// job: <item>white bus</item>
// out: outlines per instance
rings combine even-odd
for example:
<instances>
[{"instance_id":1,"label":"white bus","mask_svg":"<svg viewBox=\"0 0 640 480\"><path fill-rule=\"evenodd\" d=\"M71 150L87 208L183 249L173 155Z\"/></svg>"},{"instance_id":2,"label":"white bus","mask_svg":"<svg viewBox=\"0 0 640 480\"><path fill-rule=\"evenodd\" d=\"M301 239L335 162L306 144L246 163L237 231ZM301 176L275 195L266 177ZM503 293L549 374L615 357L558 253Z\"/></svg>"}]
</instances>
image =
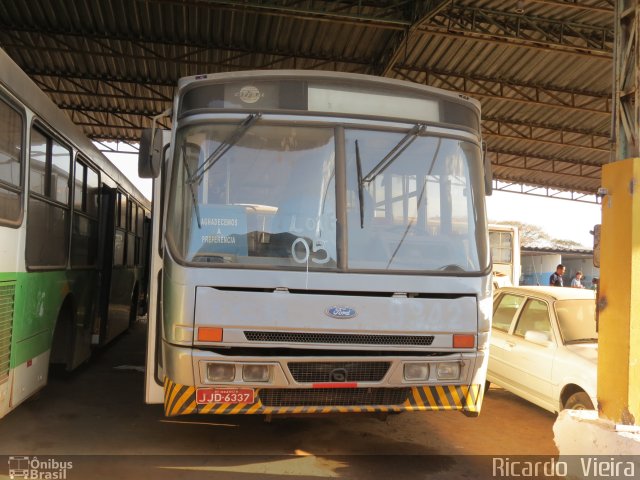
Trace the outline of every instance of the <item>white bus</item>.
<instances>
[{"instance_id":1,"label":"white bus","mask_svg":"<svg viewBox=\"0 0 640 480\"><path fill-rule=\"evenodd\" d=\"M519 230L517 226L493 224L489 226L489 234L492 264L494 287L498 288L506 286L518 286L521 274L521 262L520 249Z\"/></svg>"},{"instance_id":2,"label":"white bus","mask_svg":"<svg viewBox=\"0 0 640 480\"><path fill-rule=\"evenodd\" d=\"M86 360L94 347L103 345L125 330L135 318L139 297L144 294L147 282L144 277L146 250L144 238L150 224L150 204L143 196L53 103L4 52L0 49L0 418L46 384L50 362L70 371Z\"/></svg>"},{"instance_id":3,"label":"white bus","mask_svg":"<svg viewBox=\"0 0 640 480\"><path fill-rule=\"evenodd\" d=\"M486 371L491 313L491 276L484 196L490 181L481 152L479 103L464 96L407 82L360 75L301 71L257 71L195 76L180 80L173 107L171 133L149 132L141 144L140 173L155 177L153 222L152 255L146 401L164 404L166 416L186 414L284 414L458 410L472 416L479 413Z\"/></svg>"}]
</instances>

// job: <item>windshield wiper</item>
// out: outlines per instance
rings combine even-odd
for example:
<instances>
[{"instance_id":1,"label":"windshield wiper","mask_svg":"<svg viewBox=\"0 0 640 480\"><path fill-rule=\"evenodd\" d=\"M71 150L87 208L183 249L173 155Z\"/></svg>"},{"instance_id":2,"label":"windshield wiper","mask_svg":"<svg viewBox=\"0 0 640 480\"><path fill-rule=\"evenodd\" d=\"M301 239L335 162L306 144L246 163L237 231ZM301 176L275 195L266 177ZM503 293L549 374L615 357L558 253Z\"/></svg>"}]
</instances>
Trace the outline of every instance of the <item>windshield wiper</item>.
<instances>
[{"instance_id":1,"label":"windshield wiper","mask_svg":"<svg viewBox=\"0 0 640 480\"><path fill-rule=\"evenodd\" d=\"M362 182L371 183L380 174L390 166L414 141L421 134L426 130L426 126L422 124L416 124L389 152L363 179Z\"/></svg>"},{"instance_id":2,"label":"windshield wiper","mask_svg":"<svg viewBox=\"0 0 640 480\"><path fill-rule=\"evenodd\" d=\"M195 189L195 183L188 180L187 182L189 186L191 194L197 221L198 227L200 229L202 228L201 223L198 201L197 200L197 195ZM189 168L187 159L186 142L182 146L183 164L189 178L192 176Z\"/></svg>"},{"instance_id":3,"label":"windshield wiper","mask_svg":"<svg viewBox=\"0 0 640 480\"><path fill-rule=\"evenodd\" d=\"M358 140L356 140L355 143L357 176L358 188L359 211L360 217L360 224L362 230L364 227L364 200L363 187L361 158L360 156Z\"/></svg>"},{"instance_id":4,"label":"windshield wiper","mask_svg":"<svg viewBox=\"0 0 640 480\"><path fill-rule=\"evenodd\" d=\"M225 155L227 151L235 145L255 123L259 119L261 118L261 113L249 114L238 126L235 131L224 140L220 144L216 149L196 170L186 182L190 184L199 183L206 172L219 160Z\"/></svg>"}]
</instances>

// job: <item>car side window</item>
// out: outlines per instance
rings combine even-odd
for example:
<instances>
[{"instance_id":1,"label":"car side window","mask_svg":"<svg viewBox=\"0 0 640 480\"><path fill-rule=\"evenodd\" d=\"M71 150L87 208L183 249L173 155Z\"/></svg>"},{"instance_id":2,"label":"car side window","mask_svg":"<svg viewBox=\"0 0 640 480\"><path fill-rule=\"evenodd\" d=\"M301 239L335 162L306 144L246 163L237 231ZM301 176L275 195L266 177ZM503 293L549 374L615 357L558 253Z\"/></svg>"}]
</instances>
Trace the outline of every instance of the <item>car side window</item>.
<instances>
[{"instance_id":1,"label":"car side window","mask_svg":"<svg viewBox=\"0 0 640 480\"><path fill-rule=\"evenodd\" d=\"M494 311L492 328L503 331L508 332L512 321L515 314L524 300L524 297L510 294L504 294L499 299Z\"/></svg>"},{"instance_id":2,"label":"car side window","mask_svg":"<svg viewBox=\"0 0 640 480\"><path fill-rule=\"evenodd\" d=\"M546 334L549 340L552 340L551 327L548 307L546 303L540 300L530 299L524 307L518 321L514 334L518 336L524 337L527 331L533 331Z\"/></svg>"}]
</instances>

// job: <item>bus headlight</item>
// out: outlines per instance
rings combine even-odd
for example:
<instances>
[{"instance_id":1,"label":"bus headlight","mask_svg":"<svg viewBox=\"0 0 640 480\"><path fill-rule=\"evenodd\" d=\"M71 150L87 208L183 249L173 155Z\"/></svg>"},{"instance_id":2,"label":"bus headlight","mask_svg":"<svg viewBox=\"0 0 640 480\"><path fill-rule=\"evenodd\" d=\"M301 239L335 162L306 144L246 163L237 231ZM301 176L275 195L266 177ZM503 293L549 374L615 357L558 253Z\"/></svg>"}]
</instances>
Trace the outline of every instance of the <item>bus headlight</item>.
<instances>
[{"instance_id":1,"label":"bus headlight","mask_svg":"<svg viewBox=\"0 0 640 480\"><path fill-rule=\"evenodd\" d=\"M407 381L426 381L429 376L429 364L425 363L404 363L404 379Z\"/></svg>"},{"instance_id":2,"label":"bus headlight","mask_svg":"<svg viewBox=\"0 0 640 480\"><path fill-rule=\"evenodd\" d=\"M213 363L209 363L207 366L207 377L210 382L230 382L234 381L235 377L235 364Z\"/></svg>"},{"instance_id":3,"label":"bus headlight","mask_svg":"<svg viewBox=\"0 0 640 480\"><path fill-rule=\"evenodd\" d=\"M270 377L270 369L268 365L247 364L242 366L242 373L243 381L248 382L268 382Z\"/></svg>"},{"instance_id":4,"label":"bus headlight","mask_svg":"<svg viewBox=\"0 0 640 480\"><path fill-rule=\"evenodd\" d=\"M459 378L460 374L460 363L439 363L437 367L437 376L438 380L455 380Z\"/></svg>"}]
</instances>

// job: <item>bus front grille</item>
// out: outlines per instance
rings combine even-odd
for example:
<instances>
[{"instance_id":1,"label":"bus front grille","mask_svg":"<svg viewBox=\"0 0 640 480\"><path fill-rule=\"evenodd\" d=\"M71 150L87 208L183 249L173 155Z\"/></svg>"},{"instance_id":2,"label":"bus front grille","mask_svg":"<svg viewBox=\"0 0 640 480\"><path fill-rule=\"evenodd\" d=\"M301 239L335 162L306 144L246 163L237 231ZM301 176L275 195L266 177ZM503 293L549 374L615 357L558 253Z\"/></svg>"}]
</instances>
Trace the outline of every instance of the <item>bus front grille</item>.
<instances>
[{"instance_id":1,"label":"bus front grille","mask_svg":"<svg viewBox=\"0 0 640 480\"><path fill-rule=\"evenodd\" d=\"M312 406L351 406L374 405L402 405L406 400L410 392L410 388L320 388L316 389L260 389L258 396L264 407Z\"/></svg>"},{"instance_id":2,"label":"bus front grille","mask_svg":"<svg viewBox=\"0 0 640 480\"><path fill-rule=\"evenodd\" d=\"M346 382L377 382L383 379L390 367L391 362L288 362L288 368L296 382L303 383L345 381Z\"/></svg>"},{"instance_id":3,"label":"bus front grille","mask_svg":"<svg viewBox=\"0 0 640 480\"><path fill-rule=\"evenodd\" d=\"M245 331L244 333L247 340L253 342L305 343L324 344L376 345L419 346L430 346L434 340L434 336L430 335L425 336L411 335L388 335L354 334L314 333L302 332L279 332L257 331Z\"/></svg>"},{"instance_id":4,"label":"bus front grille","mask_svg":"<svg viewBox=\"0 0 640 480\"><path fill-rule=\"evenodd\" d=\"M11 356L11 351L12 331L14 311L15 289L15 283L11 282L0 282L0 384L4 383L8 380Z\"/></svg>"}]
</instances>

